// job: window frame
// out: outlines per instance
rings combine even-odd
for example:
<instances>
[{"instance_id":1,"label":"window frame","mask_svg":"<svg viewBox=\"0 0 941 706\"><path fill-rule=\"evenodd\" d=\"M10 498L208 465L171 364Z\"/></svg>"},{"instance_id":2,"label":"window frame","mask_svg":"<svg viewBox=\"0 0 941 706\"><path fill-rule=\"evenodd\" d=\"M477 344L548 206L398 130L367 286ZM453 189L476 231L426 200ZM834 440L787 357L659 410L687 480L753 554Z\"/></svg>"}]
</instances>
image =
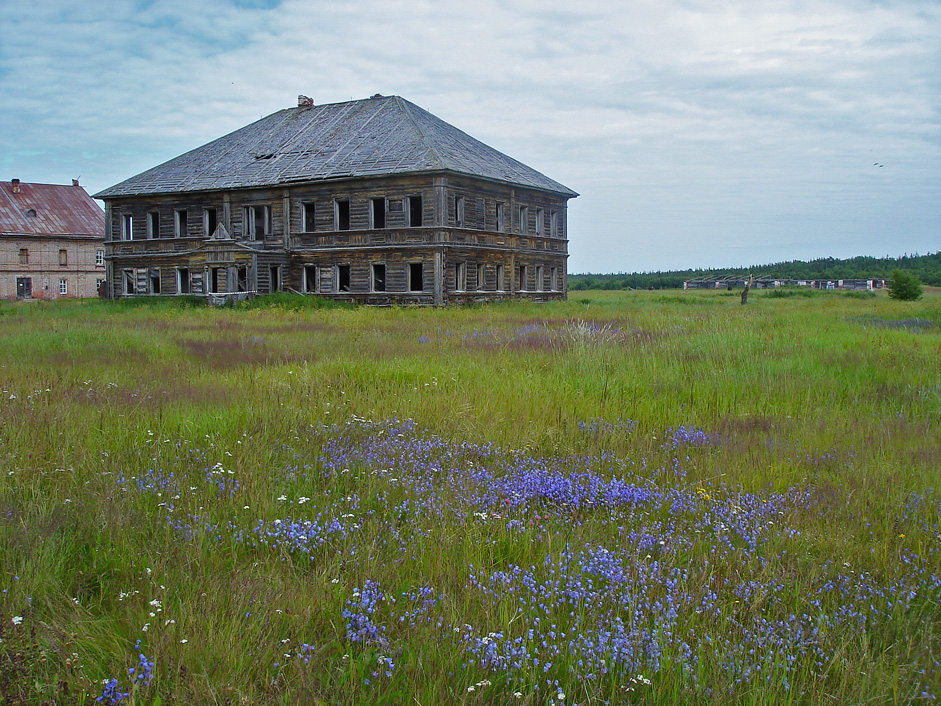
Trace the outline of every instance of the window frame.
<instances>
[{"instance_id":1,"label":"window frame","mask_svg":"<svg viewBox=\"0 0 941 706\"><path fill-rule=\"evenodd\" d=\"M146 227L146 239L159 239L160 235L160 211L148 211L145 219Z\"/></svg>"},{"instance_id":2,"label":"window frame","mask_svg":"<svg viewBox=\"0 0 941 706\"><path fill-rule=\"evenodd\" d=\"M188 213L187 209L174 209L174 237L179 238L183 238L188 237Z\"/></svg>"},{"instance_id":3,"label":"window frame","mask_svg":"<svg viewBox=\"0 0 941 706\"><path fill-rule=\"evenodd\" d=\"M373 262L370 268L370 283L371 291L383 293L387 291L387 267L385 262Z\"/></svg>"}]
</instances>

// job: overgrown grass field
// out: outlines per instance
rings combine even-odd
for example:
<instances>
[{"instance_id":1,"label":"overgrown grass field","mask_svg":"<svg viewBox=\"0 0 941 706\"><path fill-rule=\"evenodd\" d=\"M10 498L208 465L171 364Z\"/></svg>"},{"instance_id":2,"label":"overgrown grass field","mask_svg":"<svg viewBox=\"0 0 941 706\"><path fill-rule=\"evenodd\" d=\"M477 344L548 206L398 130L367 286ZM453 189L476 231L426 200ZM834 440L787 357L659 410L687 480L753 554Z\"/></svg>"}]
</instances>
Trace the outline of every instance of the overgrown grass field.
<instances>
[{"instance_id":1,"label":"overgrown grass field","mask_svg":"<svg viewBox=\"0 0 941 706\"><path fill-rule=\"evenodd\" d=\"M431 310L342 308L286 297L221 311L173 301L0 304L0 704L700 704L901 704L934 702L941 692L941 293L912 304L832 292L803 296L757 291L743 307L736 292L576 292L567 303Z\"/></svg>"}]
</instances>

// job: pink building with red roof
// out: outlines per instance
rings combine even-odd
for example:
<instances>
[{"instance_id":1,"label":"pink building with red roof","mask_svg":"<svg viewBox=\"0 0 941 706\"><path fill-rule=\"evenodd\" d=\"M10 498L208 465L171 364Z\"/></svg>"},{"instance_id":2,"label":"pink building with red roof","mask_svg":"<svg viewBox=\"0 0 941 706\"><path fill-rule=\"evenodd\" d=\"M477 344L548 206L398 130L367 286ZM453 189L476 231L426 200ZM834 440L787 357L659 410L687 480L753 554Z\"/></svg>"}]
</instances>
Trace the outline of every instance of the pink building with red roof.
<instances>
[{"instance_id":1,"label":"pink building with red roof","mask_svg":"<svg viewBox=\"0 0 941 706\"><path fill-rule=\"evenodd\" d=\"M75 179L71 185L35 184L13 180L0 182L0 299L19 300L94 297L105 278L104 212Z\"/></svg>"}]
</instances>

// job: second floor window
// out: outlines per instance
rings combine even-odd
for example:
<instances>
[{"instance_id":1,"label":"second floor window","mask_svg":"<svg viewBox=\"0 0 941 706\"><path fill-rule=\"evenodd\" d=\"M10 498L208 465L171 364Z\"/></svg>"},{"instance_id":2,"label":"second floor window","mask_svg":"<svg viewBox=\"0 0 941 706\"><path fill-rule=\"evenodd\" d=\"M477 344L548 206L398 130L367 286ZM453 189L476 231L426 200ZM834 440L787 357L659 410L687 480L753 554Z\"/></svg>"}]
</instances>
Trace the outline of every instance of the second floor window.
<instances>
[{"instance_id":1,"label":"second floor window","mask_svg":"<svg viewBox=\"0 0 941 706\"><path fill-rule=\"evenodd\" d=\"M186 210L177 210L174 214L174 233L175 237L187 237L188 233L188 219Z\"/></svg>"},{"instance_id":2,"label":"second floor window","mask_svg":"<svg viewBox=\"0 0 941 706\"><path fill-rule=\"evenodd\" d=\"M160 218L158 212L148 212L147 217L147 237L152 239L160 237Z\"/></svg>"},{"instance_id":3,"label":"second floor window","mask_svg":"<svg viewBox=\"0 0 941 706\"><path fill-rule=\"evenodd\" d=\"M309 233L315 232L316 228L315 213L315 204L311 202L302 204L303 232Z\"/></svg>"},{"instance_id":4,"label":"second floor window","mask_svg":"<svg viewBox=\"0 0 941 706\"><path fill-rule=\"evenodd\" d=\"M68 253L67 249L59 249L59 266L63 266L63 267L68 265Z\"/></svg>"},{"instance_id":5,"label":"second floor window","mask_svg":"<svg viewBox=\"0 0 941 706\"><path fill-rule=\"evenodd\" d=\"M254 205L245 208L245 236L255 240L259 240L270 234L271 230L270 217L270 208L266 205Z\"/></svg>"},{"instance_id":6,"label":"second floor window","mask_svg":"<svg viewBox=\"0 0 941 706\"><path fill-rule=\"evenodd\" d=\"M29 252L27 248L20 248L19 251L19 264L24 265L29 264Z\"/></svg>"},{"instance_id":7,"label":"second floor window","mask_svg":"<svg viewBox=\"0 0 941 706\"><path fill-rule=\"evenodd\" d=\"M104 266L105 262L104 261L104 250L96 250L95 261L95 266Z\"/></svg>"}]
</instances>

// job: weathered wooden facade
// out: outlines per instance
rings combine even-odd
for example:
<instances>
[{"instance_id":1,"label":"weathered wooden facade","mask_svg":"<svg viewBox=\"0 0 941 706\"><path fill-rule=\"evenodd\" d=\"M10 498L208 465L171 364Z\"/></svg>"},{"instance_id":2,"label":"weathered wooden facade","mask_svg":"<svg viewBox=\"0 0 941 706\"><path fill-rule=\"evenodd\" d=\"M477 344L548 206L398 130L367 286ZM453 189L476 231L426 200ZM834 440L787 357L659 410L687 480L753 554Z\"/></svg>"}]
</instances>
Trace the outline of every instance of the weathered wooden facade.
<instances>
[{"instance_id":1,"label":"weathered wooden facade","mask_svg":"<svg viewBox=\"0 0 941 706\"><path fill-rule=\"evenodd\" d=\"M70 185L28 183L13 179L0 183L0 299L21 300L95 297L105 276L104 213L76 180Z\"/></svg>"},{"instance_id":2,"label":"weathered wooden facade","mask_svg":"<svg viewBox=\"0 0 941 706\"><path fill-rule=\"evenodd\" d=\"M378 97L318 107L301 97L298 107L282 111L95 195L106 202L108 279L116 296L197 294L222 299L257 292L293 291L370 304L439 304L523 297L539 300L564 299L567 289L567 200L578 194L469 136L400 97Z\"/></svg>"}]
</instances>

